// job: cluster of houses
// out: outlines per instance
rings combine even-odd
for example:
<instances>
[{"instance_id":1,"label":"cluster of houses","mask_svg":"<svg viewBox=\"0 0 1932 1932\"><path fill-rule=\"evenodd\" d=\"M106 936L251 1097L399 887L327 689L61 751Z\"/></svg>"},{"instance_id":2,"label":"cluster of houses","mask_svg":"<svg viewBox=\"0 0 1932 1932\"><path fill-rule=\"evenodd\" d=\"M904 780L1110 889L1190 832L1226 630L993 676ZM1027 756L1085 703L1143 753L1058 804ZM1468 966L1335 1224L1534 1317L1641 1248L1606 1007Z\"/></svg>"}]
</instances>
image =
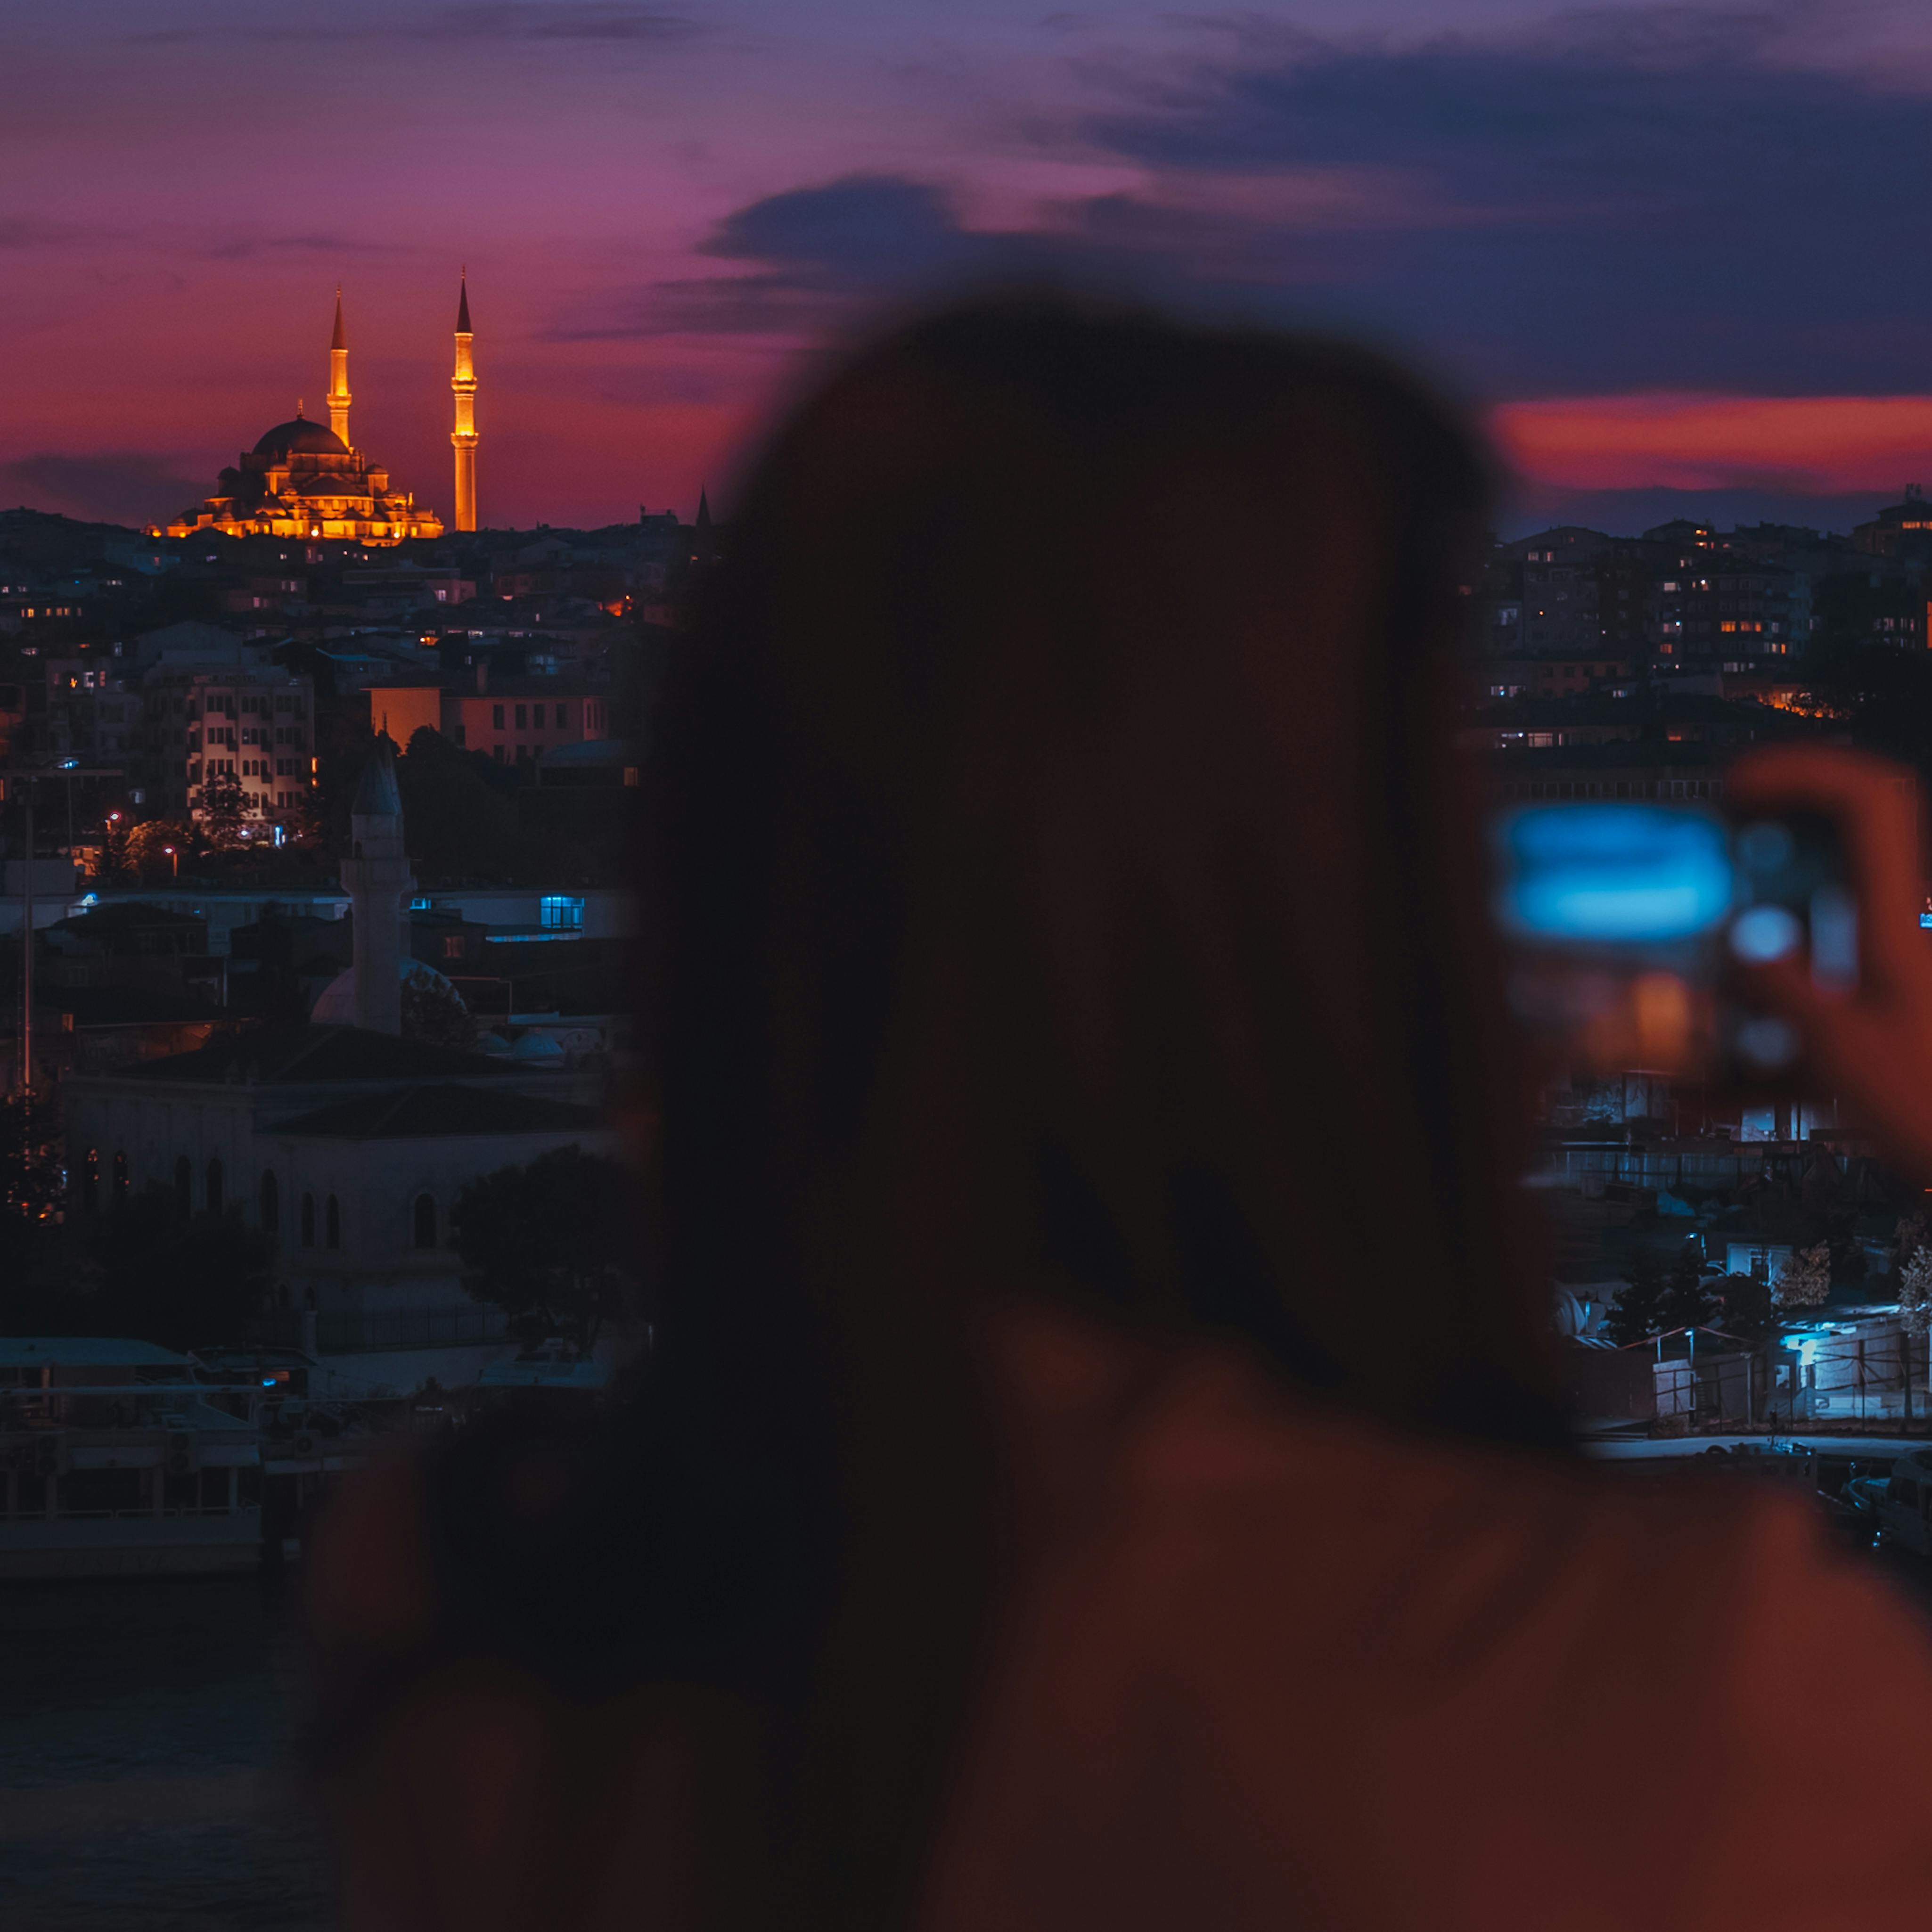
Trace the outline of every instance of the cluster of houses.
<instances>
[{"instance_id":1,"label":"cluster of houses","mask_svg":"<svg viewBox=\"0 0 1932 1932\"><path fill-rule=\"evenodd\" d=\"M314 1354L502 1344L503 1324L466 1296L450 1239L450 1210L467 1181L568 1146L600 1154L616 1150L608 1102L629 1049L627 960L637 913L628 892L452 894L446 904L417 890L403 848L401 807L387 744L381 742L357 792L341 890L288 904L184 884L174 892L82 894L44 936L42 968L64 1005L36 1015L40 1079L59 1078L70 1214L98 1216L146 1190L168 1190L184 1213L237 1215L274 1244L278 1327ZM133 1002L135 1020L90 1024L88 993ZM273 986L255 1002L214 998L266 978Z\"/></svg>"},{"instance_id":2,"label":"cluster of houses","mask_svg":"<svg viewBox=\"0 0 1932 1932\"><path fill-rule=\"evenodd\" d=\"M1855 1130L1837 1124L1832 1110L1788 1106L1768 1135L1753 1112L1676 1135L1655 1117L1551 1131L1539 1180L1556 1234L1553 1311L1572 1407L1587 1427L1896 1429L1932 1420L1926 1332L1898 1301L1900 1227L1911 1205ZM1699 1276L1715 1308L1705 1321L1633 1336L1617 1318L1618 1304L1644 1266ZM1750 1320L1727 1315L1722 1291L1747 1282L1762 1289ZM1831 1276L1797 1290L1796 1273L1822 1250Z\"/></svg>"}]
</instances>

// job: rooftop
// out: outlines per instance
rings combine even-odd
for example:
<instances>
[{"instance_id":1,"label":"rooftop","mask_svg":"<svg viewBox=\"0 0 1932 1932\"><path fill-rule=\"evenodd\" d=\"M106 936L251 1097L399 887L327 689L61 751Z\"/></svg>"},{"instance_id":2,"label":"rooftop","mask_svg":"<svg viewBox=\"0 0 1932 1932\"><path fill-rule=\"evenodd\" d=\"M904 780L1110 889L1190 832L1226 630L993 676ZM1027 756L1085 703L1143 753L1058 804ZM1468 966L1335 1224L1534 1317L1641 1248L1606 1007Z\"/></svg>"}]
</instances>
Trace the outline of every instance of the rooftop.
<instances>
[{"instance_id":1,"label":"rooftop","mask_svg":"<svg viewBox=\"0 0 1932 1932\"><path fill-rule=\"evenodd\" d=\"M490 1059L424 1042L347 1026L288 1023L223 1034L193 1052L153 1060L128 1070L124 1077L149 1081L216 1084L299 1084L425 1078L502 1078L502 1066Z\"/></svg>"},{"instance_id":2,"label":"rooftop","mask_svg":"<svg viewBox=\"0 0 1932 1932\"><path fill-rule=\"evenodd\" d=\"M88 1366L187 1367L190 1358L148 1342L134 1340L91 1337L0 1338L0 1369L47 1366Z\"/></svg>"},{"instance_id":3,"label":"rooftop","mask_svg":"<svg viewBox=\"0 0 1932 1932\"><path fill-rule=\"evenodd\" d=\"M64 929L79 937L93 938L117 932L165 927L205 927L206 920L146 901L136 900L98 904L86 910L71 914L56 923L56 930Z\"/></svg>"},{"instance_id":4,"label":"rooftop","mask_svg":"<svg viewBox=\"0 0 1932 1932\"><path fill-rule=\"evenodd\" d=\"M279 1133L351 1141L512 1133L596 1130L602 1124L594 1108L538 1096L445 1084L357 1096L284 1123L274 1130Z\"/></svg>"}]
</instances>

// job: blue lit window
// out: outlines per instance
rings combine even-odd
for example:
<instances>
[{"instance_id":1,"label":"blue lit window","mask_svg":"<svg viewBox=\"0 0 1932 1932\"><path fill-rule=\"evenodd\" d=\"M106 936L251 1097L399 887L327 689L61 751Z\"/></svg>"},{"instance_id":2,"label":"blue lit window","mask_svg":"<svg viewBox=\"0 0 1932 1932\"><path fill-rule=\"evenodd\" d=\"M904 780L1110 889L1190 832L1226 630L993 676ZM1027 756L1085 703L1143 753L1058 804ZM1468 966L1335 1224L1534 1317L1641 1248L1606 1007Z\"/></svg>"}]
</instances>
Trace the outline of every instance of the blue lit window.
<instances>
[{"instance_id":1,"label":"blue lit window","mask_svg":"<svg viewBox=\"0 0 1932 1932\"><path fill-rule=\"evenodd\" d=\"M581 929L584 922L584 900L581 896L544 896L540 901L540 926L545 928Z\"/></svg>"},{"instance_id":2,"label":"blue lit window","mask_svg":"<svg viewBox=\"0 0 1932 1932\"><path fill-rule=\"evenodd\" d=\"M409 908L412 911L431 910L432 900L428 896L415 896L411 898Z\"/></svg>"}]
</instances>

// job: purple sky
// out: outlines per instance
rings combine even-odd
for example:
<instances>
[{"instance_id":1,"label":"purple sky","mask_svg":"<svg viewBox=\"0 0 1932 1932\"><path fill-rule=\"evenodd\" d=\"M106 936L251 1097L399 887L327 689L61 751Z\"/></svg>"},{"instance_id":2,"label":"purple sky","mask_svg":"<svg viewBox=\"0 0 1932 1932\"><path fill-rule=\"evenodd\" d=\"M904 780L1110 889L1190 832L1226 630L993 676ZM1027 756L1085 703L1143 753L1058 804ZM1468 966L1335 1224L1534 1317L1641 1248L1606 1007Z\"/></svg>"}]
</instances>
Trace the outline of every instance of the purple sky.
<instances>
[{"instance_id":1,"label":"purple sky","mask_svg":"<svg viewBox=\"0 0 1932 1932\"><path fill-rule=\"evenodd\" d=\"M1845 522L1932 470L1932 256L1921 211L1932 142L1932 23L1922 6L1814 4L1544 9L1371 0L1222 14L879 0L645 7L597 0L332 4L89 3L13 10L0 35L8 103L0 117L0 501L132 520L179 510L299 397L321 415L332 290L345 286L357 442L448 514L449 340L458 265L468 262L477 335L481 508L486 522L604 523L728 490L757 421L829 346L910 295L1000 269L1056 270L1211 310L1361 329L1426 364L1481 408L1531 470L1513 520L1564 514L1635 528L1690 501L1723 513Z\"/></svg>"}]
</instances>

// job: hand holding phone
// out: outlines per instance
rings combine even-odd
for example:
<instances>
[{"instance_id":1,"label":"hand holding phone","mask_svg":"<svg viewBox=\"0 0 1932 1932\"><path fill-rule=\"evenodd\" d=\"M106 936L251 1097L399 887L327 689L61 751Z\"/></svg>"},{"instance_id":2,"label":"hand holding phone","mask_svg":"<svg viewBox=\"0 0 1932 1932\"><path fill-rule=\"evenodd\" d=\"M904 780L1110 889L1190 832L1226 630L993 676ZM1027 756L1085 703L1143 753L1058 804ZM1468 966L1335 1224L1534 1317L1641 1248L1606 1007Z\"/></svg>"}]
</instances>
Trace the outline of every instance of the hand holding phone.
<instances>
[{"instance_id":1,"label":"hand holding phone","mask_svg":"<svg viewBox=\"0 0 1932 1932\"><path fill-rule=\"evenodd\" d=\"M1510 941L1510 998L1519 1016L1576 1070L1641 1070L1743 1087L1789 1080L1798 1072L1803 1042L1789 1021L1740 997L1732 962L1802 958L1822 984L1849 987L1858 976L1858 910L1836 825L1810 810L1730 820L1713 802L1598 800L1525 806L1502 812L1493 823L1498 925Z\"/></svg>"},{"instance_id":2,"label":"hand holding phone","mask_svg":"<svg viewBox=\"0 0 1932 1932\"><path fill-rule=\"evenodd\" d=\"M1807 960L1789 952L1764 960L1739 958L1734 970L1753 1006L1788 1022L1800 1037L1814 1075L1840 1094L1880 1140L1892 1163L1924 1185L1932 1184L1932 938L1920 926L1919 826L1916 780L1910 769L1862 754L1839 749L1785 748L1751 754L1728 774L1726 804L1735 815L1824 820L1835 830L1857 910L1858 954L1856 975L1841 982L1814 974Z\"/></svg>"}]
</instances>

